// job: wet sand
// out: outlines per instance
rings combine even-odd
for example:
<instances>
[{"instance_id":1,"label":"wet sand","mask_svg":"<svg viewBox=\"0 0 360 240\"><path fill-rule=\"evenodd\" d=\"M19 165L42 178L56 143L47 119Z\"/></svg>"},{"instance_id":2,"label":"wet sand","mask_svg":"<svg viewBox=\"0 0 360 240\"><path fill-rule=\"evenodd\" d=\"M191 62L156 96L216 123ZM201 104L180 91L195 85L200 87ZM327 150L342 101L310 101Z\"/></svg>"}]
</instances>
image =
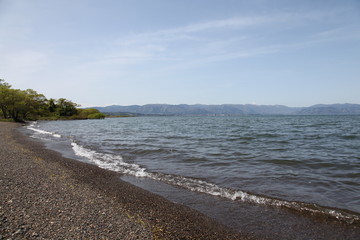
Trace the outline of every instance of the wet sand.
<instances>
[{"instance_id":1,"label":"wet sand","mask_svg":"<svg viewBox=\"0 0 360 240\"><path fill-rule=\"evenodd\" d=\"M65 158L58 153L45 149L42 144L25 136L16 130L19 124L0 122L0 235L0 239L255 239L248 235L240 233L222 225L202 214L185 206L171 202L159 196L120 180L117 173L101 169L96 166Z\"/></svg>"}]
</instances>

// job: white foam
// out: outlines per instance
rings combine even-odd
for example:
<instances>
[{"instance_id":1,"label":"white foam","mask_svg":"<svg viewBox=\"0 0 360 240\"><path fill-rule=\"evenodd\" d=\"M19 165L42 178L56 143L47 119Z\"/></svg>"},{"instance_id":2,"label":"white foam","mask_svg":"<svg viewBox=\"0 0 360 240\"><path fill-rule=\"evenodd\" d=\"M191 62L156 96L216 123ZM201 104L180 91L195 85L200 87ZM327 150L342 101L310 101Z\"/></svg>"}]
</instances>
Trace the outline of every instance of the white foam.
<instances>
[{"instance_id":1,"label":"white foam","mask_svg":"<svg viewBox=\"0 0 360 240\"><path fill-rule=\"evenodd\" d=\"M159 173L155 173L147 172L145 168L143 168L136 164L132 164L124 162L121 156L117 155L96 152L81 146L74 142L73 141L72 147L76 155L87 158L98 166L102 168L138 177L146 177L151 179L160 181L196 192L204 193L232 200L261 205L279 207L283 207L300 211L304 211L313 213L324 214L349 223L360 220L358 216L337 210L329 209L314 204L310 204L292 201L281 200L252 194L243 191L224 188L215 184L209 183L203 180L181 176Z\"/></svg>"},{"instance_id":2,"label":"white foam","mask_svg":"<svg viewBox=\"0 0 360 240\"><path fill-rule=\"evenodd\" d=\"M293 201L289 201L271 198L248 193L240 190L234 190L220 187L220 186L202 180L184 177L158 173L157 174L149 173L147 177L167 183L173 185L179 186L186 189L196 192L204 193L228 199L235 201L239 201L258 205L262 205L287 208L303 212L307 212L319 214L324 214L345 222L350 223L356 222L360 221L359 216L339 210L331 209L314 204L305 203Z\"/></svg>"},{"instance_id":3,"label":"white foam","mask_svg":"<svg viewBox=\"0 0 360 240\"><path fill-rule=\"evenodd\" d=\"M35 125L38 123L36 122L34 122L28 126L27 129L31 130L39 134L48 135L50 135L57 138L61 138L61 135L56 133L43 130L36 128L35 129Z\"/></svg>"},{"instance_id":4,"label":"white foam","mask_svg":"<svg viewBox=\"0 0 360 240\"><path fill-rule=\"evenodd\" d=\"M147 177L148 175L145 168L143 168L136 164L131 164L124 162L121 156L112 154L102 153L97 152L84 147L77 144L74 141L71 145L76 155L87 158L89 160L94 163L101 168L118 172L131 175L137 177Z\"/></svg>"},{"instance_id":5,"label":"white foam","mask_svg":"<svg viewBox=\"0 0 360 240\"><path fill-rule=\"evenodd\" d=\"M319 214L324 214L346 222L351 223L360 221L359 216L339 210L330 209L313 204L282 200L256 195L239 190L235 190L221 187L215 184L207 182L203 180L188 177L159 173L155 173L147 172L146 169L136 164L132 164L124 162L121 156L107 153L100 153L84 147L74 142L71 142L72 148L76 155L83 157L87 159L102 168L137 177L146 177L151 179L160 181L196 192L203 193L228 199L235 201L239 201L248 203L278 207L283 207L296 210ZM42 135L50 135L57 138L62 138L60 134L39 129L35 127L38 122L34 122L26 128Z\"/></svg>"}]
</instances>

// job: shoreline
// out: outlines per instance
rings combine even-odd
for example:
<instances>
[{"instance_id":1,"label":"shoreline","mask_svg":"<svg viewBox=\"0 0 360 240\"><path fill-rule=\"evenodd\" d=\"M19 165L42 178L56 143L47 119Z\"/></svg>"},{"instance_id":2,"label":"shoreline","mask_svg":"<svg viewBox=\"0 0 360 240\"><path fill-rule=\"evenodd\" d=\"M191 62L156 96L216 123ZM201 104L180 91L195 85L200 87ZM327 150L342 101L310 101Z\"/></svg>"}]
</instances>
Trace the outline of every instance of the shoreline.
<instances>
[{"instance_id":1,"label":"shoreline","mask_svg":"<svg viewBox=\"0 0 360 240\"><path fill-rule=\"evenodd\" d=\"M179 189L170 189L171 198L166 193L166 188L172 186L161 186L160 182L151 183L148 179L136 178L132 180L126 175L100 168L90 163L73 159L71 155L64 155L47 147L45 142L30 137L21 130L22 124L0 122L0 165L3 169L0 173L0 239L151 239L351 239L360 239L360 225L345 224L334 219L303 212L297 212L287 209L227 201L207 195Z\"/></svg>"},{"instance_id":2,"label":"shoreline","mask_svg":"<svg viewBox=\"0 0 360 240\"><path fill-rule=\"evenodd\" d=\"M93 165L62 157L61 154L47 149L40 142L33 140L16 130L21 124L0 122L0 161L2 168L0 176L0 239L14 238L19 239L119 239L255 239L254 237L238 232L218 223L212 219L197 211L185 206L171 202L162 197L120 180L120 174L111 171L105 170Z\"/></svg>"}]
</instances>

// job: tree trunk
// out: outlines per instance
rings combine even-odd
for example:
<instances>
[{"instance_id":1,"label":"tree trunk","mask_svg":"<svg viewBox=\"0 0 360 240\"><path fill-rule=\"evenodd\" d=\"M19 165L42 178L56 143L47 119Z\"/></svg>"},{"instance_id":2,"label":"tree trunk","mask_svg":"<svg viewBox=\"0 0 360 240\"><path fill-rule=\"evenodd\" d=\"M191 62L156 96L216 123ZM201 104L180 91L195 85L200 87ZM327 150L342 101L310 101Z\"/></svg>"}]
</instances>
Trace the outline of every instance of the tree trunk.
<instances>
[{"instance_id":1,"label":"tree trunk","mask_svg":"<svg viewBox=\"0 0 360 240\"><path fill-rule=\"evenodd\" d=\"M18 111L14 110L12 110L12 115L11 113L12 119L16 122L25 122L23 120L19 118L19 114Z\"/></svg>"},{"instance_id":2,"label":"tree trunk","mask_svg":"<svg viewBox=\"0 0 360 240\"><path fill-rule=\"evenodd\" d=\"M7 110L5 106L1 106L1 110L4 118L6 119L9 118L8 113L7 115Z\"/></svg>"}]
</instances>

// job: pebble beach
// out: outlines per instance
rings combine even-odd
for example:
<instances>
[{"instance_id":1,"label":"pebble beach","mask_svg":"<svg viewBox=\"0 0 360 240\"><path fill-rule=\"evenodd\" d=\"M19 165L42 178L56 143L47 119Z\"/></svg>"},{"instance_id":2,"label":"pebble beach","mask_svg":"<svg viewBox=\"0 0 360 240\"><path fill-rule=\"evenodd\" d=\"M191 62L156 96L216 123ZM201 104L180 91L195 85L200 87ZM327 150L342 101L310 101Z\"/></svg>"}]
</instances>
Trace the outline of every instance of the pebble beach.
<instances>
[{"instance_id":1,"label":"pebble beach","mask_svg":"<svg viewBox=\"0 0 360 240\"><path fill-rule=\"evenodd\" d=\"M21 124L0 122L0 239L253 239L252 237L240 233L222 225L210 218L188 207L171 202L159 196L120 180L119 174L99 168L93 165L62 157L59 153L46 149L40 142L25 136L16 130Z\"/></svg>"}]
</instances>

